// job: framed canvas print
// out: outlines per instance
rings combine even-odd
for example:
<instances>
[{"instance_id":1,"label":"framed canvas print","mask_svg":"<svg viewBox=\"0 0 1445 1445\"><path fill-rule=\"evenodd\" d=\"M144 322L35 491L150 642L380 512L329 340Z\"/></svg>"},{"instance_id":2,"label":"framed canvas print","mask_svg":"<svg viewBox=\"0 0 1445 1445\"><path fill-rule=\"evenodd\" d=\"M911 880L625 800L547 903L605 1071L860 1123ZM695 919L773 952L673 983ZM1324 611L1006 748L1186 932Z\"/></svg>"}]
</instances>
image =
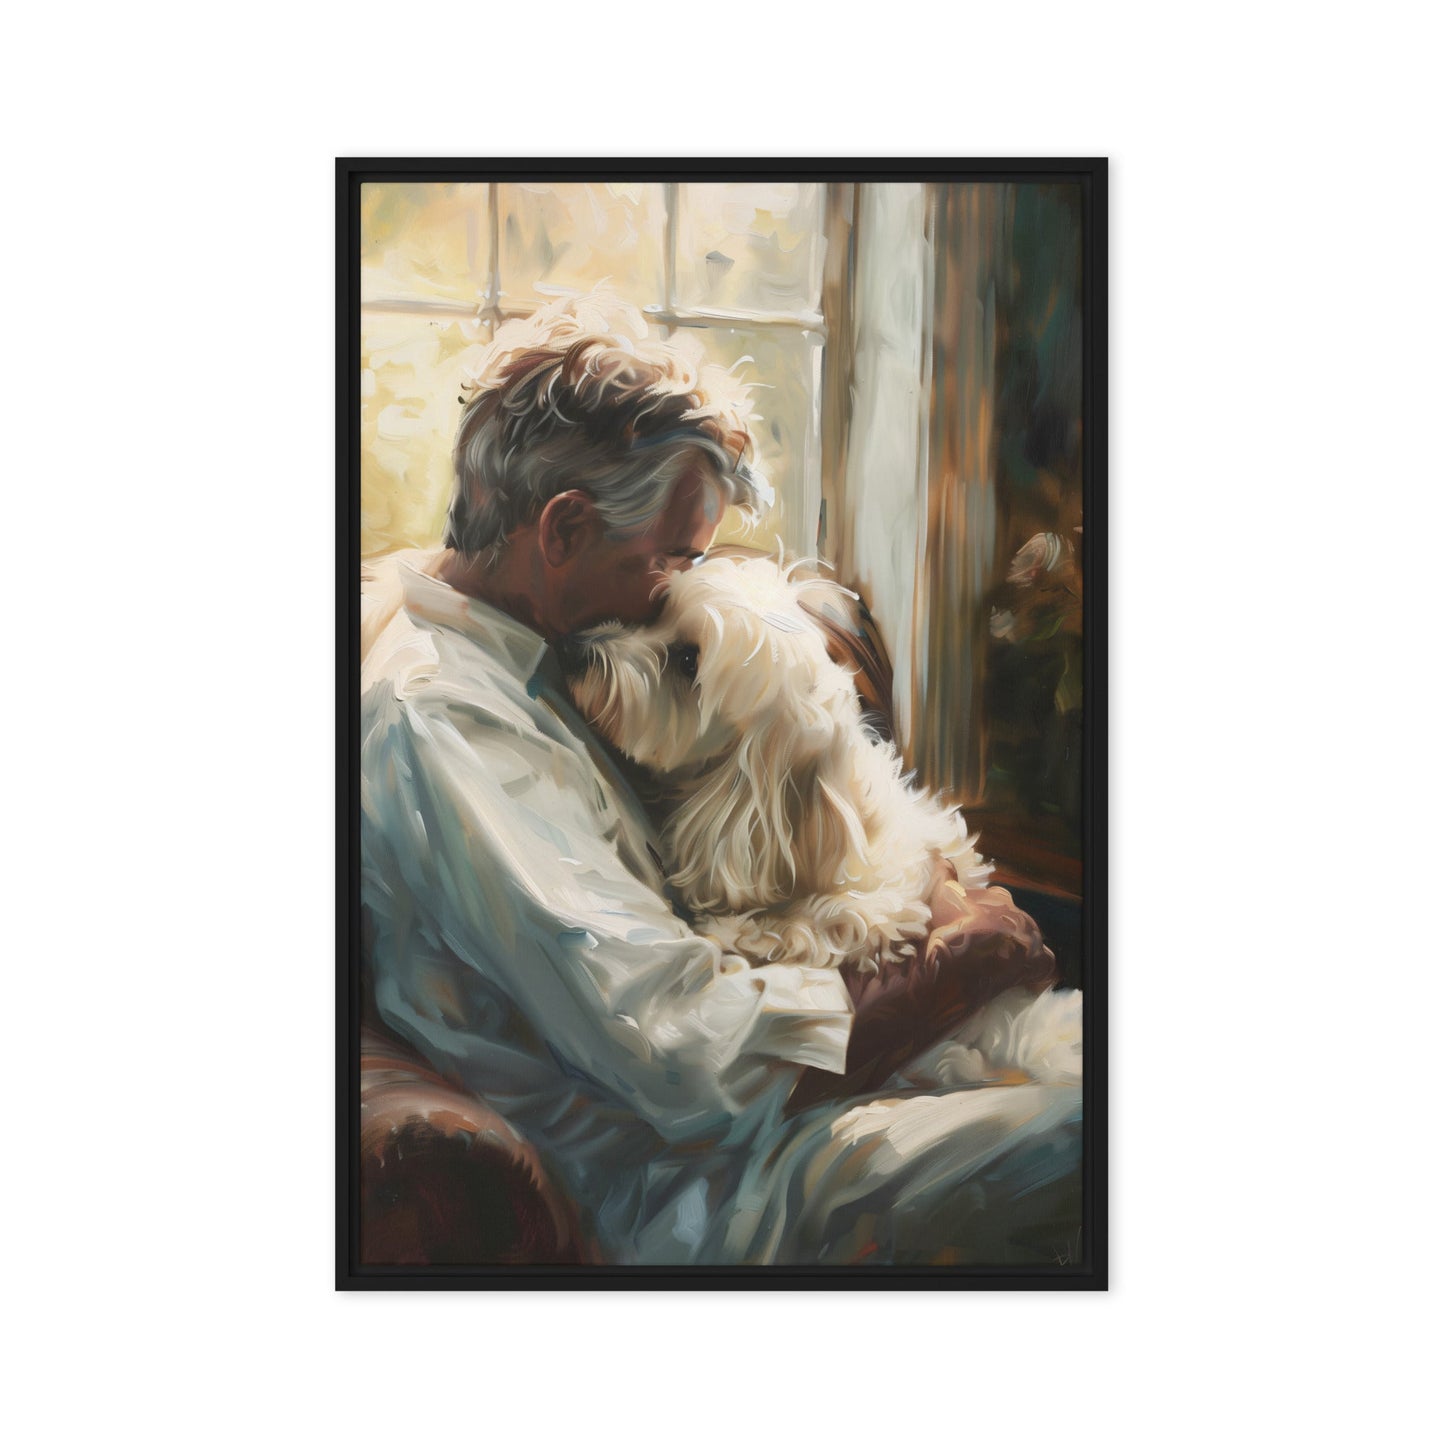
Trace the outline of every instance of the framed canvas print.
<instances>
[{"instance_id":1,"label":"framed canvas print","mask_svg":"<svg viewBox=\"0 0 1445 1445\"><path fill-rule=\"evenodd\" d=\"M1103 161L355 161L338 161L338 1287L1105 1288L1105 722L1106 168Z\"/></svg>"}]
</instances>

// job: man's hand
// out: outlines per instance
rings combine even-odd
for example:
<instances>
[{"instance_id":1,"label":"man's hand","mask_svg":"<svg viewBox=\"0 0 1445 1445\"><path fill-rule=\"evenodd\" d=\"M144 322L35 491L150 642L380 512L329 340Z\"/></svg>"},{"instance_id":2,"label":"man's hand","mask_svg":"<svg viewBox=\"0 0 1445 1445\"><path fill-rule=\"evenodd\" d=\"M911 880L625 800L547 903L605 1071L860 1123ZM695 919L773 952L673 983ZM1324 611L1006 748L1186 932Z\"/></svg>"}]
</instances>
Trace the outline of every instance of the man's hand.
<instances>
[{"instance_id":1,"label":"man's hand","mask_svg":"<svg viewBox=\"0 0 1445 1445\"><path fill-rule=\"evenodd\" d=\"M1039 994L1057 981L1056 961L1032 918L1016 907L1010 894L1001 887L966 890L957 881L950 865L937 869L929 900L933 927L917 958L901 964L885 964L877 974L865 976L850 968L843 973L855 1010L845 1076L832 1075L813 1069L805 1071L788 1103L790 1114L830 1097L844 1097L876 1090L903 1063L953 1031L978 1010L1007 989L1024 986Z\"/></svg>"},{"instance_id":2,"label":"man's hand","mask_svg":"<svg viewBox=\"0 0 1445 1445\"><path fill-rule=\"evenodd\" d=\"M958 882L955 866L947 859L939 858L935 860L929 891L926 897L931 912L930 935L935 932L957 921L962 913L960 895L964 892Z\"/></svg>"}]
</instances>

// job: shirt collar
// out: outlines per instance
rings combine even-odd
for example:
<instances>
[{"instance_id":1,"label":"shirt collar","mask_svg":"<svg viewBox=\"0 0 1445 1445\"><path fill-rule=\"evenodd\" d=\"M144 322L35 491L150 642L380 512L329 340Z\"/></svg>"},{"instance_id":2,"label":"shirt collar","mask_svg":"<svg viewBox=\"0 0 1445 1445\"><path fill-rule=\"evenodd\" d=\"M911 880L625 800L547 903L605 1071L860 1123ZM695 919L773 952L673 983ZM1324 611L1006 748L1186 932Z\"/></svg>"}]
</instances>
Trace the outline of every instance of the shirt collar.
<instances>
[{"instance_id":1,"label":"shirt collar","mask_svg":"<svg viewBox=\"0 0 1445 1445\"><path fill-rule=\"evenodd\" d=\"M423 570L423 561L400 559L399 570L405 606L417 618L455 630L470 638L523 682L530 680L550 651L544 638L527 626L488 603L461 592Z\"/></svg>"}]
</instances>

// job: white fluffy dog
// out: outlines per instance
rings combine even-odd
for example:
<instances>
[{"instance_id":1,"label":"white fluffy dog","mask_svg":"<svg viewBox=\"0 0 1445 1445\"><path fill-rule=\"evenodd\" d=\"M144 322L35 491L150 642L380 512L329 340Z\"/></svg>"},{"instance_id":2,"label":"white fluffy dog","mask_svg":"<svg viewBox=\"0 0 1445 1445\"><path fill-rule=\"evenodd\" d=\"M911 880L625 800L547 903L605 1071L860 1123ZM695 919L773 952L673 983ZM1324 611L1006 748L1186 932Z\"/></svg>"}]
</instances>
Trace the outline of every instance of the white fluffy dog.
<instances>
[{"instance_id":1,"label":"white fluffy dog","mask_svg":"<svg viewBox=\"0 0 1445 1445\"><path fill-rule=\"evenodd\" d=\"M991 869L975 850L961 817L908 784L898 755L866 728L849 673L829 658L822 631L803 605L842 591L829 582L799 579L769 559L708 558L671 581L660 620L646 627L603 626L583 638L585 669L572 683L574 698L589 721L627 756L668 779L680 800L662 830L669 877L705 934L756 962L872 966L910 956L928 931L930 915L926 901L937 860L950 860L965 887L984 885Z\"/></svg>"}]
</instances>

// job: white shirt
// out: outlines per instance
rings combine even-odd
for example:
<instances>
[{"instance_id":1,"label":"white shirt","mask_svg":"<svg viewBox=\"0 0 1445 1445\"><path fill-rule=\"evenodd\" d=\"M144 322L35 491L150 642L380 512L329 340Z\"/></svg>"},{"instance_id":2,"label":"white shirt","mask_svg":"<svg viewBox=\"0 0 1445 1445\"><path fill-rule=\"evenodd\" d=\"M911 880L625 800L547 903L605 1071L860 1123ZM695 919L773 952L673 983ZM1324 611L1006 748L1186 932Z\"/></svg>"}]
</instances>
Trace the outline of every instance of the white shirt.
<instances>
[{"instance_id":1,"label":"white shirt","mask_svg":"<svg viewBox=\"0 0 1445 1445\"><path fill-rule=\"evenodd\" d=\"M668 904L653 829L627 785L572 707L544 640L515 619L426 575L430 557L410 553L372 567L363 589L362 887L373 928L374 997L384 1021L520 1125L552 1145L575 1190L612 1189L620 1165L641 1168L678 1143L741 1146L777 1117L803 1065L843 1072L852 1006L837 971L777 965L755 968L690 930ZM641 1224L637 1186L613 1209L622 1233L632 1235Z\"/></svg>"}]
</instances>

